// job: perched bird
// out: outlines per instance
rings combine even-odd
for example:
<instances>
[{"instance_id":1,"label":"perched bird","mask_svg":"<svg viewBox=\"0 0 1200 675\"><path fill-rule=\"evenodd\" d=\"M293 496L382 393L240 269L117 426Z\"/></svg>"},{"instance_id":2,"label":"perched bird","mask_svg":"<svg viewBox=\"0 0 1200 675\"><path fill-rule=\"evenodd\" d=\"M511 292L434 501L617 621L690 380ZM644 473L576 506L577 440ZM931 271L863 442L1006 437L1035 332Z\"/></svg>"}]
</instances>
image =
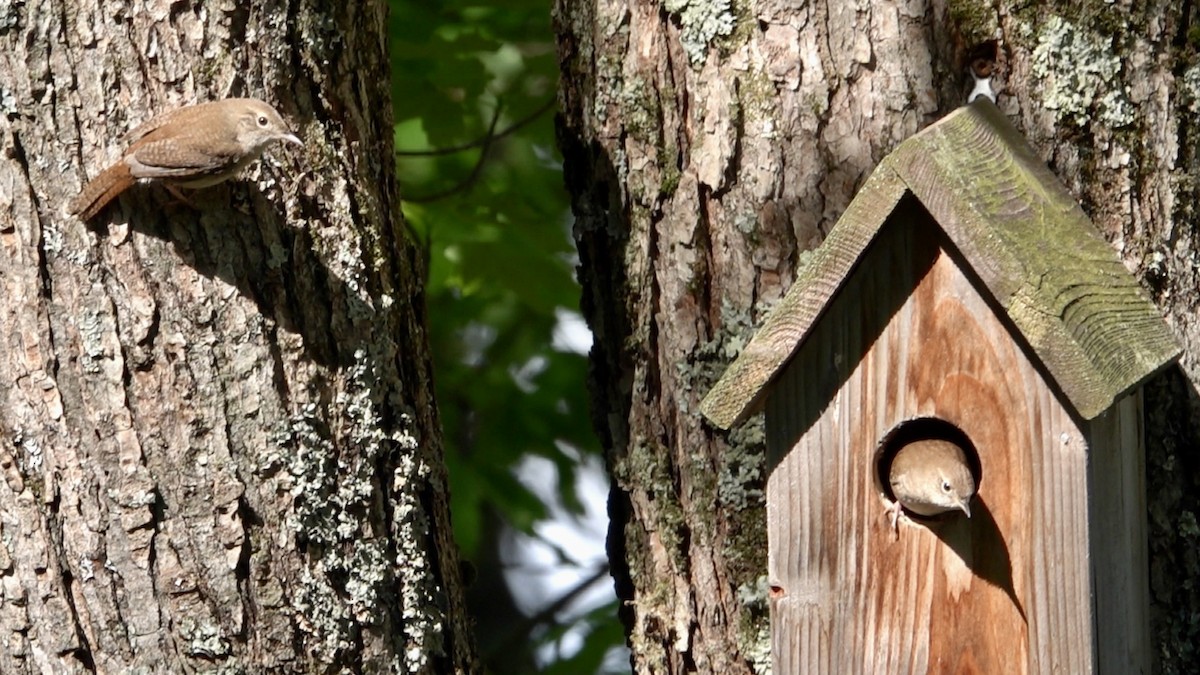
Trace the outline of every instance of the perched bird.
<instances>
[{"instance_id":1,"label":"perched bird","mask_svg":"<svg viewBox=\"0 0 1200 675\"><path fill-rule=\"evenodd\" d=\"M98 213L111 201L136 182L160 182L178 196L177 187L198 188L211 186L233 177L244 167L259 157L267 145L276 140L302 145L273 107L258 99L236 98L188 106L161 114L138 126L123 137L122 141L130 144L123 157L88 183L68 206L70 213L86 221Z\"/></svg>"},{"instance_id":2,"label":"perched bird","mask_svg":"<svg viewBox=\"0 0 1200 675\"><path fill-rule=\"evenodd\" d=\"M901 448L893 458L889 471L889 480L896 503L893 507L891 519L893 529L897 528L901 507L921 516L931 516L959 509L970 518L970 502L976 491L975 481L964 452L958 445L944 440L922 439L910 443Z\"/></svg>"}]
</instances>

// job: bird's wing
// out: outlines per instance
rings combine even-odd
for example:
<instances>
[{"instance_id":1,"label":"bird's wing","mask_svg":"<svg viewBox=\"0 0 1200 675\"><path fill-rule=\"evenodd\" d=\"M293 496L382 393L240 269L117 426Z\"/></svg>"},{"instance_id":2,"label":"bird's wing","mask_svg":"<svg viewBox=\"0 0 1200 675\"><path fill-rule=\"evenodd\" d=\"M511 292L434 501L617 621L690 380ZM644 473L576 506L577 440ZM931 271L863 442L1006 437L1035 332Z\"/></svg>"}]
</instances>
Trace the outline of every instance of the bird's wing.
<instances>
[{"instance_id":1,"label":"bird's wing","mask_svg":"<svg viewBox=\"0 0 1200 675\"><path fill-rule=\"evenodd\" d=\"M172 138L162 138L137 143L125 157L132 175L137 179L156 178L189 177L201 176L226 170L235 164L243 152L236 142L215 142L211 138L202 151L198 150L196 145L184 139Z\"/></svg>"},{"instance_id":2,"label":"bird's wing","mask_svg":"<svg viewBox=\"0 0 1200 675\"><path fill-rule=\"evenodd\" d=\"M127 144L133 143L149 135L156 130L177 120L186 124L188 120L207 114L207 111L220 102L211 102L187 106L167 111L151 118L128 132L122 136L121 142Z\"/></svg>"}]
</instances>

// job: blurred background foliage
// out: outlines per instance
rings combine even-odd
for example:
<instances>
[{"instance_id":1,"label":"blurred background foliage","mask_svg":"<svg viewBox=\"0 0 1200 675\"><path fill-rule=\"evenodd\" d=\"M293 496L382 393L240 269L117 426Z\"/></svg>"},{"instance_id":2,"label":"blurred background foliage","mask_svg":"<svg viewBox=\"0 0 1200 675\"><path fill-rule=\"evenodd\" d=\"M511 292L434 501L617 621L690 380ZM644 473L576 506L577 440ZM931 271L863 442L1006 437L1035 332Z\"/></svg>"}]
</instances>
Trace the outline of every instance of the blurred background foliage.
<instances>
[{"instance_id":1,"label":"blurred background foliage","mask_svg":"<svg viewBox=\"0 0 1200 675\"><path fill-rule=\"evenodd\" d=\"M603 465L586 410L586 329L580 329L569 212L554 135L553 119L558 71L550 19L550 0L510 0L502 6L483 6L474 2L390 0L391 72L399 182L409 229L424 249L428 276L426 287L437 397L445 433L455 535L475 577L469 592L481 652L490 673L613 673L613 648L624 643L613 600L603 606L578 606L583 584L612 586L605 568L580 570L579 587L563 589L540 610L520 612L505 577L505 565L513 565L513 535L543 540L564 564L581 564L560 542L550 542L539 525L553 517L578 517L585 509L576 488L580 471ZM533 457L550 462L556 482L550 495L531 488L518 471ZM575 633L570 649L563 648L563 635Z\"/></svg>"}]
</instances>

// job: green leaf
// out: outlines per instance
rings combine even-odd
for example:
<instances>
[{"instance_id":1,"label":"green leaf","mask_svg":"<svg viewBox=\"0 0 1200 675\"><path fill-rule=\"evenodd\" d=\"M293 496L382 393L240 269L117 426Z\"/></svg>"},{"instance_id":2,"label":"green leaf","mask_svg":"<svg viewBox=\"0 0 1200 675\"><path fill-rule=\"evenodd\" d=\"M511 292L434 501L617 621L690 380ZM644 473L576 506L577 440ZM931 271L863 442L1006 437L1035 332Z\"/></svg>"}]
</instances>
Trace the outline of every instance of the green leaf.
<instances>
[{"instance_id":1,"label":"green leaf","mask_svg":"<svg viewBox=\"0 0 1200 675\"><path fill-rule=\"evenodd\" d=\"M529 454L548 458L558 470L557 496L571 511L583 512L575 488L579 453L600 453L591 425L586 392L587 361L583 355L559 352L550 345L560 311L577 308L580 292L574 278L575 256L570 234L570 216L555 141L553 110L558 71L548 0L511 0L500 6L457 0L391 2L389 29L397 172L405 217L427 255L426 302L437 400L443 427L454 533L465 557L479 556L478 546L496 540L483 530L499 515L511 528L531 534L549 508L516 478L515 469ZM623 641L613 608L603 620L593 618L588 640L609 639L610 645ZM605 647L573 657L574 665L600 663ZM456 153L437 151L462 146Z\"/></svg>"}]
</instances>

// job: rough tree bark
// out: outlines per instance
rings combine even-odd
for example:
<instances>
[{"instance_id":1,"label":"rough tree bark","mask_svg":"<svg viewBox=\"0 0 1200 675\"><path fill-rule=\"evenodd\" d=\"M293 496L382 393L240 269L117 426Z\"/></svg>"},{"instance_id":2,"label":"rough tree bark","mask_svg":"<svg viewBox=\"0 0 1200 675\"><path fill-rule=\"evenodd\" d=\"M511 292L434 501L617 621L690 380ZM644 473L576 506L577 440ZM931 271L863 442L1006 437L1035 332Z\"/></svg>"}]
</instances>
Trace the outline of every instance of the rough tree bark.
<instances>
[{"instance_id":1,"label":"rough tree bark","mask_svg":"<svg viewBox=\"0 0 1200 675\"><path fill-rule=\"evenodd\" d=\"M419 257L403 233L393 169L385 2L102 2L33 2L0 4L0 402L0 672L465 672L474 670L448 513L436 411L431 398ZM182 205L159 187L136 187L89 225L63 215L64 206L86 180L120 155L117 139L133 125L166 108L229 96L256 96L277 105L306 144L303 150L274 148L239 181L194 193Z\"/></svg>"},{"instance_id":2,"label":"rough tree bark","mask_svg":"<svg viewBox=\"0 0 1200 675\"><path fill-rule=\"evenodd\" d=\"M754 425L723 437L701 422L696 405L837 218L879 159L898 143L964 102L971 85L963 67L971 47L994 38L1000 46L999 104L1036 146L1154 296L1187 351L1180 367L1151 383L1147 394L1152 583L1159 669L1183 673L1198 668L1199 551L1196 384L1200 382L1200 243L1194 206L1200 196L1200 57L1200 24L1191 2L980 3L945 0L881 3L696 0L560 0L555 9L562 72L560 138L575 215L584 311L596 335L592 382L595 424L608 450L613 479L610 552L637 673L761 672L769 660L763 577L762 440Z\"/></svg>"}]
</instances>

